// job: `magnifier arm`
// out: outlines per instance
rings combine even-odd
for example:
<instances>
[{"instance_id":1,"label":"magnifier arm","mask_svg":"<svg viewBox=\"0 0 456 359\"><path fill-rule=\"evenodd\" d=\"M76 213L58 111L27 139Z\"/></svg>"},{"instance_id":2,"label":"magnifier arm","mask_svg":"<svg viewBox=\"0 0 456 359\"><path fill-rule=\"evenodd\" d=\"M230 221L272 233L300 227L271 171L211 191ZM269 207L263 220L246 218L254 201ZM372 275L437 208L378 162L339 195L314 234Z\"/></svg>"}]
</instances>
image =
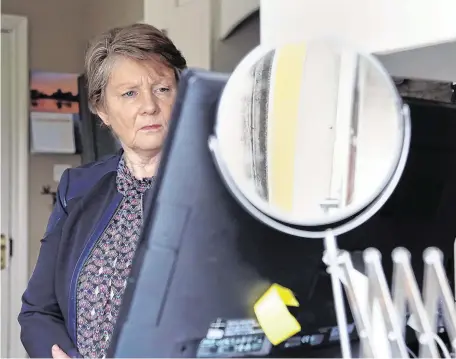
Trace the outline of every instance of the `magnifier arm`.
<instances>
[{"instance_id":1,"label":"magnifier arm","mask_svg":"<svg viewBox=\"0 0 456 359\"><path fill-rule=\"evenodd\" d=\"M392 252L392 257L394 266L393 271L392 296L395 309L397 314L397 318L400 324L404 337L408 318L412 318L416 327L417 333L420 344L420 349L419 354L421 358L435 358L440 356L434 338L436 325L432 326L421 298L421 294L411 264L411 257L410 253L407 249L399 247ZM434 302L435 313L437 311L437 303ZM406 312L408 308L410 313Z\"/></svg>"},{"instance_id":2,"label":"magnifier arm","mask_svg":"<svg viewBox=\"0 0 456 359\"><path fill-rule=\"evenodd\" d=\"M339 263L339 251L336 239L333 233L329 230L324 240L324 246L325 248L323 261L327 264L329 273L330 275L335 307L336 311L336 315L339 332L342 355L343 358L352 358L351 349L348 331L348 325L346 315L341 278L341 271Z\"/></svg>"},{"instance_id":3,"label":"magnifier arm","mask_svg":"<svg viewBox=\"0 0 456 359\"><path fill-rule=\"evenodd\" d=\"M409 356L402 329L392 299L381 263L381 254L377 249L369 248L364 253L364 257L366 272L368 279L368 315L371 322L374 318L374 312L376 303L380 307L382 319L384 322L387 338L390 345L391 355L394 358L408 358ZM377 323L371 323L372 327Z\"/></svg>"},{"instance_id":4,"label":"magnifier arm","mask_svg":"<svg viewBox=\"0 0 456 359\"><path fill-rule=\"evenodd\" d=\"M424 272L423 297L426 313L434 332L437 333L439 318L442 317L447 333L450 339L453 350L456 350L456 319L455 304L448 280L445 274L445 270L443 264L443 255L441 251L435 247L431 247L426 249L423 255L424 263Z\"/></svg>"},{"instance_id":5,"label":"magnifier arm","mask_svg":"<svg viewBox=\"0 0 456 359\"><path fill-rule=\"evenodd\" d=\"M340 262L340 268L344 279L343 283L351 311L361 343L361 356L364 357L371 358L378 357L374 354L373 345L373 339L369 320L365 311L366 309L355 289L355 279L353 276L355 270L349 253L345 251L341 251L339 256Z\"/></svg>"}]
</instances>

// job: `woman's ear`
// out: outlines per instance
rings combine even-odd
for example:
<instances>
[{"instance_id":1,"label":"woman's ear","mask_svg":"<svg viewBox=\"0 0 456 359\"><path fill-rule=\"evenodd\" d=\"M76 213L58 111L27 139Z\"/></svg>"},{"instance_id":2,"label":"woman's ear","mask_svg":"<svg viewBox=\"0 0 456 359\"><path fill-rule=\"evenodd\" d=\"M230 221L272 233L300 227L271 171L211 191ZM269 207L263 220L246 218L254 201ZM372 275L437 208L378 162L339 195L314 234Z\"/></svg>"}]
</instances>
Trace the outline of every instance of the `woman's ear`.
<instances>
[{"instance_id":1,"label":"woman's ear","mask_svg":"<svg viewBox=\"0 0 456 359\"><path fill-rule=\"evenodd\" d=\"M109 117L106 112L103 108L99 108L98 110L97 108L97 114L106 126L110 127Z\"/></svg>"}]
</instances>

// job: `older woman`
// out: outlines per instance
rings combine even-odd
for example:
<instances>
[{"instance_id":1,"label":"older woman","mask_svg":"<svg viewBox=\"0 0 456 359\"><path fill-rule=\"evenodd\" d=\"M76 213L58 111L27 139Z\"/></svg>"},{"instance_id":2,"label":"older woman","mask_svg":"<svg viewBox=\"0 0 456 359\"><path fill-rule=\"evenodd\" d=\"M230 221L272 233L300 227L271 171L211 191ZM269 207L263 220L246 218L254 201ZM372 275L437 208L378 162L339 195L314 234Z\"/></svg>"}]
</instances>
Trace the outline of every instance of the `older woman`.
<instances>
[{"instance_id":1,"label":"older woman","mask_svg":"<svg viewBox=\"0 0 456 359\"><path fill-rule=\"evenodd\" d=\"M68 170L63 174L58 188L57 203L51 215L42 243L38 261L23 298L23 305L19 318L22 342L30 357L104 357L112 336L143 221L143 199L150 192L160 159L160 152L166 135L176 91L178 75L186 66L186 61L174 45L163 33L152 26L143 23L110 30L93 41L86 54L86 70L90 107L112 131L122 145L121 153L99 162Z\"/></svg>"}]
</instances>

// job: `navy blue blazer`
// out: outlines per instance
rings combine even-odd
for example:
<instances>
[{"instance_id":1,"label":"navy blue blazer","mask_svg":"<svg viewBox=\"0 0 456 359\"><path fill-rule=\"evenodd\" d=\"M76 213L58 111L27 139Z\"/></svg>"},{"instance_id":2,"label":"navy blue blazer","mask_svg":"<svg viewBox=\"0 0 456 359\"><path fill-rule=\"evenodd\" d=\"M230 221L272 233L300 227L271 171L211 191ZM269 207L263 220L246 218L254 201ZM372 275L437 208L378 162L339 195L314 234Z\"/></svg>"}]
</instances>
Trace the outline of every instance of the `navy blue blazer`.
<instances>
[{"instance_id":1,"label":"navy blue blazer","mask_svg":"<svg viewBox=\"0 0 456 359\"><path fill-rule=\"evenodd\" d=\"M57 192L57 201L52 213L43 239L37 263L22 299L22 308L18 318L21 328L21 340L30 358L52 357L51 348L56 343L71 357L81 357L77 351L76 322L76 287L79 274L93 247L113 216L122 199L122 195L116 189L116 173L121 154L117 154L105 160L65 171L60 181Z\"/></svg>"}]
</instances>

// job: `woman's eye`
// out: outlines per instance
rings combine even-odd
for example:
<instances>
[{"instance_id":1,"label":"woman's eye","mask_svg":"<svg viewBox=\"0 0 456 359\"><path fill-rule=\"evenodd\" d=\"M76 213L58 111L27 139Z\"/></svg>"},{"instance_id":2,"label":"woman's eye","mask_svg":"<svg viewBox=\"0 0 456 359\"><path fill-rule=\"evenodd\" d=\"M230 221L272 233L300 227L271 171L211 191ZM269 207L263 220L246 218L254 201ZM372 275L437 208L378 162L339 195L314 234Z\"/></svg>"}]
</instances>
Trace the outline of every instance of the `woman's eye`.
<instances>
[{"instance_id":1,"label":"woman's eye","mask_svg":"<svg viewBox=\"0 0 456 359\"><path fill-rule=\"evenodd\" d=\"M121 96L126 97L132 97L137 93L134 91L129 91L125 93Z\"/></svg>"},{"instance_id":2,"label":"woman's eye","mask_svg":"<svg viewBox=\"0 0 456 359\"><path fill-rule=\"evenodd\" d=\"M159 89L158 87L158 92L163 93L169 92L170 90L170 88L166 87L160 87Z\"/></svg>"}]
</instances>

